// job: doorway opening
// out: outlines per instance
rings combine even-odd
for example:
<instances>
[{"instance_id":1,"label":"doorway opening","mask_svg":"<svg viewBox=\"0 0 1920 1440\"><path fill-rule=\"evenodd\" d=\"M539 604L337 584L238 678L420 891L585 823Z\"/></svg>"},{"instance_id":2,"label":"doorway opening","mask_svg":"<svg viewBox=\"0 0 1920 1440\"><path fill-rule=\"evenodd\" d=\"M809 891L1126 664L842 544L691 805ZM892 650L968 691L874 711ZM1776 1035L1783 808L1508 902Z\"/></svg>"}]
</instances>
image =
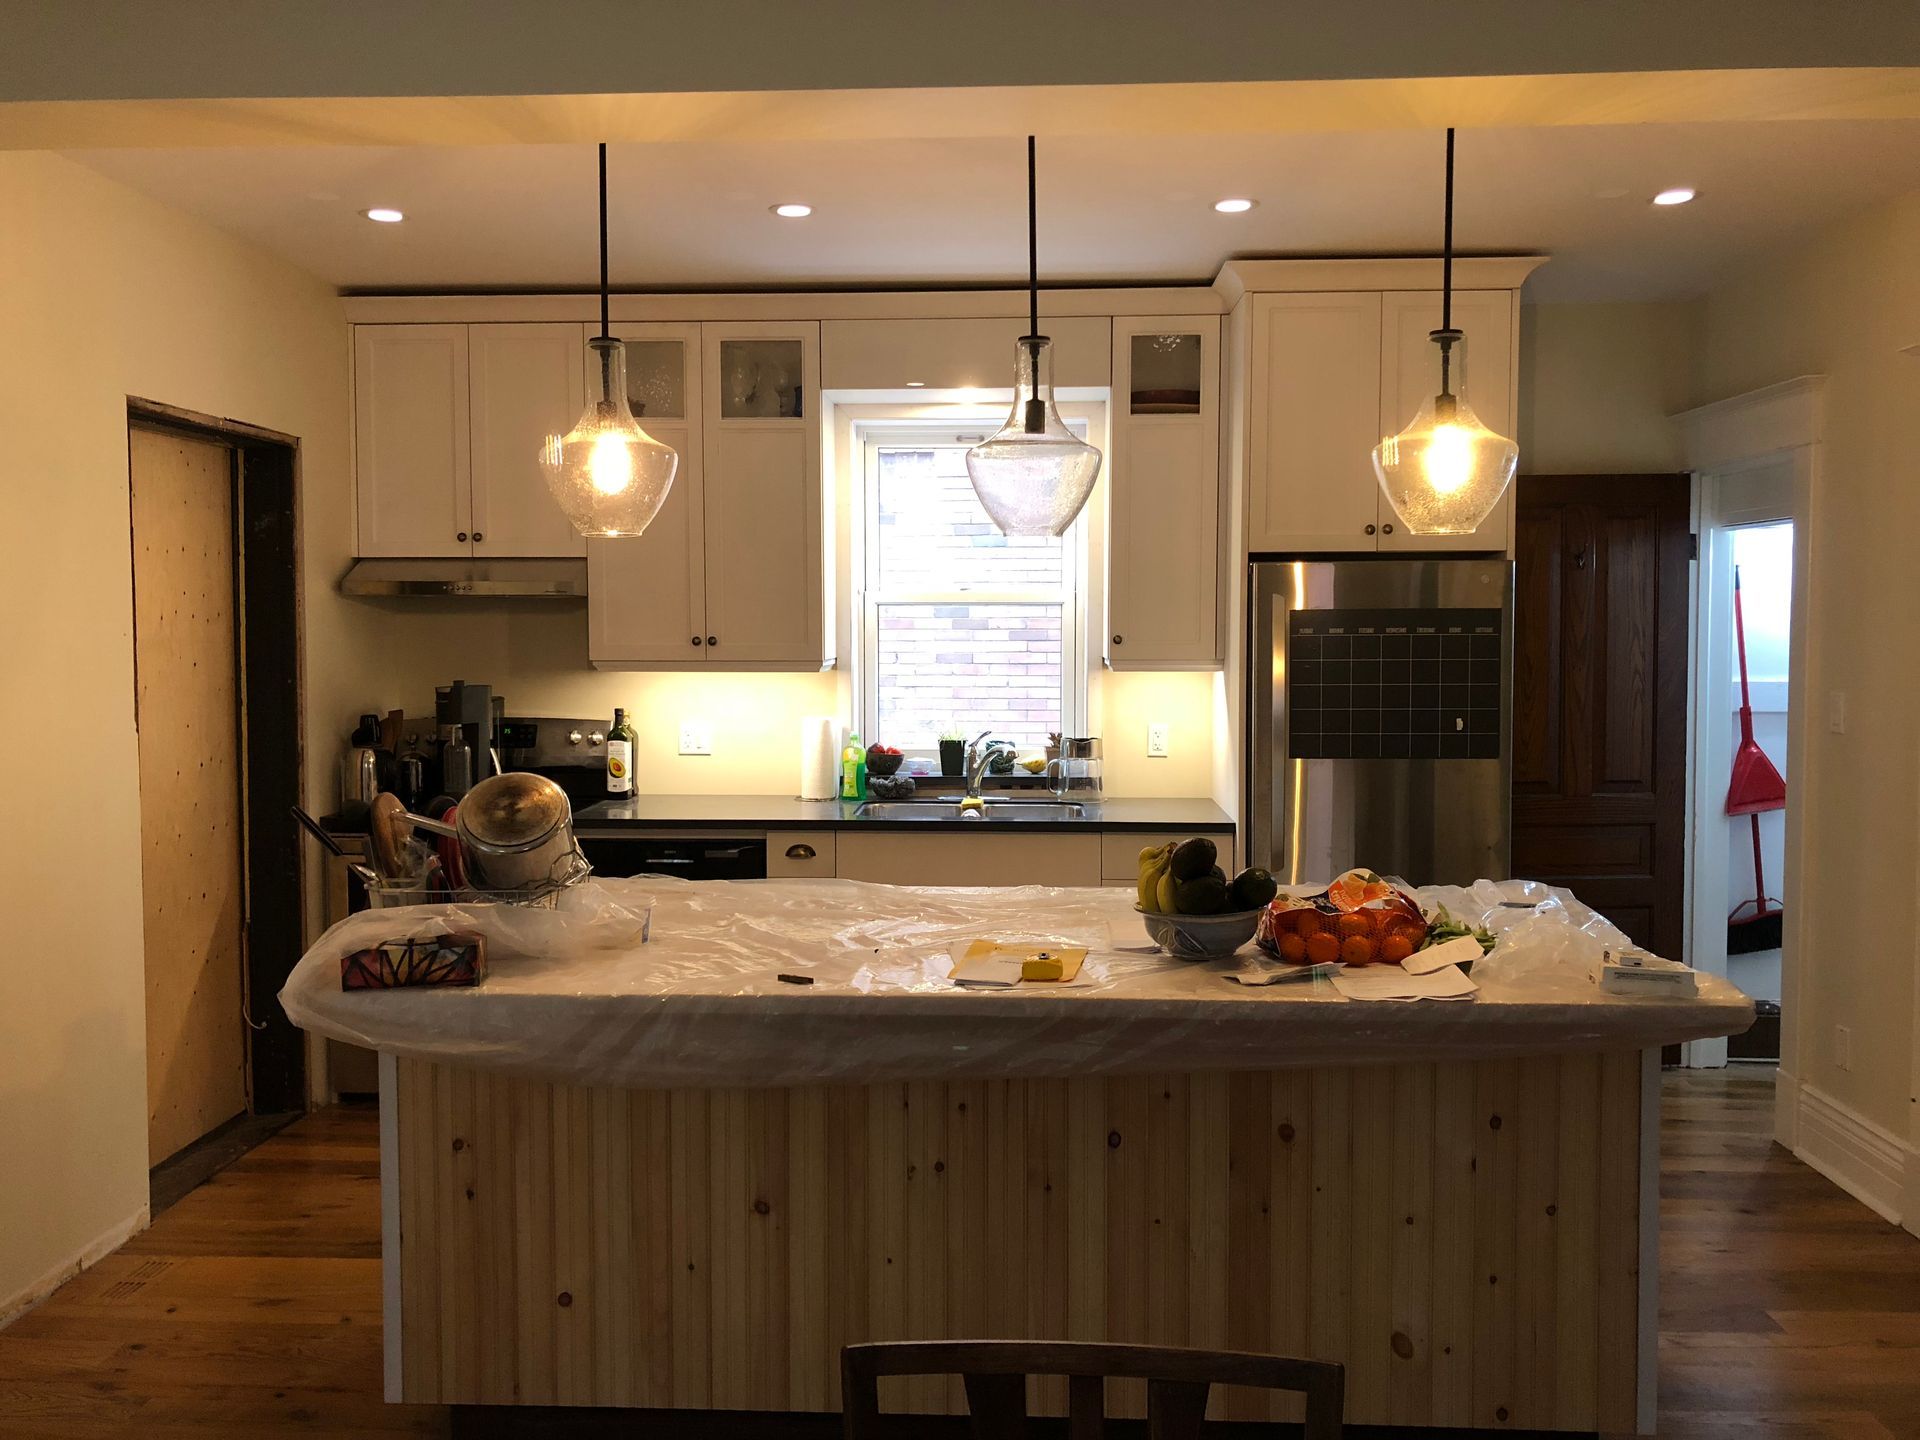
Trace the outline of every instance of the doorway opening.
<instances>
[{"instance_id":1,"label":"doorway opening","mask_svg":"<svg viewBox=\"0 0 1920 1440\"><path fill-rule=\"evenodd\" d=\"M302 881L288 812L299 800L301 706L296 509L297 442L291 437L131 399L128 410L130 527L135 626L134 684L141 803L150 1169L202 1149L200 1141L231 1134L236 1118L291 1113L304 1104L304 1046L275 996L302 947Z\"/></svg>"},{"instance_id":2,"label":"doorway opening","mask_svg":"<svg viewBox=\"0 0 1920 1440\"><path fill-rule=\"evenodd\" d=\"M1795 778L1789 765L1795 541L1793 460L1778 455L1700 476L1695 621L1696 668L1693 683L1692 898L1688 961L1698 969L1725 976L1755 1000L1759 1018L1746 1034L1730 1039L1696 1042L1687 1047L1686 1064L1711 1067L1732 1060L1781 1061L1784 1012L1783 948L1791 932L1788 820Z\"/></svg>"}]
</instances>

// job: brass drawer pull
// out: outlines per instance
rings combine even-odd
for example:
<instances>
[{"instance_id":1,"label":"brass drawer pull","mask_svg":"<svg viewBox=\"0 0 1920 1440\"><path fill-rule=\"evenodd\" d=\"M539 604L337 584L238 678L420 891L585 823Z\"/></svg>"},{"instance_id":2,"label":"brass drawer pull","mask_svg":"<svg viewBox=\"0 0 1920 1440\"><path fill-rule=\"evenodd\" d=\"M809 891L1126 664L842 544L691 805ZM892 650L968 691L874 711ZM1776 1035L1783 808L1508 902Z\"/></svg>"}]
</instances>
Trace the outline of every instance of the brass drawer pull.
<instances>
[{"instance_id":1,"label":"brass drawer pull","mask_svg":"<svg viewBox=\"0 0 1920 1440\"><path fill-rule=\"evenodd\" d=\"M795 843L787 848L785 853L787 858L799 860L810 860L816 858L816 850L811 846L804 843Z\"/></svg>"}]
</instances>

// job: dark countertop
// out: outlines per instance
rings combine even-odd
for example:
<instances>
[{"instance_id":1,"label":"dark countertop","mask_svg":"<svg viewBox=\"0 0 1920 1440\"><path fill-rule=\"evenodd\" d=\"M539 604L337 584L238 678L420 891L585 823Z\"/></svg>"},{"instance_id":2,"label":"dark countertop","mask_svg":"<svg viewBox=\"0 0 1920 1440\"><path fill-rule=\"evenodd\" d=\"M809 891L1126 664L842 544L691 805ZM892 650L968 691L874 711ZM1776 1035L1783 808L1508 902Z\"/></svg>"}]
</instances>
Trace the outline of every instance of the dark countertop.
<instances>
[{"instance_id":1,"label":"dark countertop","mask_svg":"<svg viewBox=\"0 0 1920 1440\"><path fill-rule=\"evenodd\" d=\"M687 795L639 796L624 800L604 800L575 809L576 826L591 831L630 829L867 829L999 831L1071 831L1076 830L1232 832L1234 824L1213 801L1201 798L1128 798L1108 796L1097 802L1083 802L1085 814L1077 818L1024 816L1014 804L994 805L995 796L989 794L990 818L969 820L954 815L951 802L890 802L926 810L924 814L895 811L884 816L861 815L858 805L836 801L809 801L786 797L735 795L709 796Z\"/></svg>"}]
</instances>

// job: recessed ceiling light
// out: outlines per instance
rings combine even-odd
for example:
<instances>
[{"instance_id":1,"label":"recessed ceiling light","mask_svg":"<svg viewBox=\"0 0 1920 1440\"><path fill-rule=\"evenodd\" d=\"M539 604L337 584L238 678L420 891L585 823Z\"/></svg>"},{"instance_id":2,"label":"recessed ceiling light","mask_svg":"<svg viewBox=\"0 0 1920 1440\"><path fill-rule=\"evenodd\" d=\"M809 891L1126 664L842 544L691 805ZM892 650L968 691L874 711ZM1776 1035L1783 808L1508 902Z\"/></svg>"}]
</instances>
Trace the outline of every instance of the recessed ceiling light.
<instances>
[{"instance_id":1,"label":"recessed ceiling light","mask_svg":"<svg viewBox=\"0 0 1920 1440\"><path fill-rule=\"evenodd\" d=\"M1226 198L1215 202L1213 208L1220 213L1243 213L1253 209L1257 202L1250 198Z\"/></svg>"},{"instance_id":2,"label":"recessed ceiling light","mask_svg":"<svg viewBox=\"0 0 1920 1440\"><path fill-rule=\"evenodd\" d=\"M1690 187L1676 187L1659 192L1652 199L1653 204L1659 206L1673 206L1688 203L1695 198L1696 192Z\"/></svg>"},{"instance_id":3,"label":"recessed ceiling light","mask_svg":"<svg viewBox=\"0 0 1920 1440\"><path fill-rule=\"evenodd\" d=\"M369 220L381 223L399 223L405 218L404 213L399 209L388 207L375 207L362 212Z\"/></svg>"},{"instance_id":4,"label":"recessed ceiling light","mask_svg":"<svg viewBox=\"0 0 1920 1440\"><path fill-rule=\"evenodd\" d=\"M812 206L802 203L783 203L771 207L773 213L782 218L804 218L812 213Z\"/></svg>"}]
</instances>

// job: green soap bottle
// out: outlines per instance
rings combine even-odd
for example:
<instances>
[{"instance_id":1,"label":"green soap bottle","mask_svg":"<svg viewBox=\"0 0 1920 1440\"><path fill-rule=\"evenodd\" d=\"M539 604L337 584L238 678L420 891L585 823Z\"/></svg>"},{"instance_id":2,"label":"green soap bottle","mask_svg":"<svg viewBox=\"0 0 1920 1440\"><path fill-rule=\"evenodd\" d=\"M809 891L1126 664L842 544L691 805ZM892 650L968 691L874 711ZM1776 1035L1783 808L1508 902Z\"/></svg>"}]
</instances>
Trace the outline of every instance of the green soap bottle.
<instances>
[{"instance_id":1,"label":"green soap bottle","mask_svg":"<svg viewBox=\"0 0 1920 1440\"><path fill-rule=\"evenodd\" d=\"M862 802L867 798L867 767L865 759L865 749L858 734L854 732L849 734L841 759L842 770L840 792L840 798L844 801Z\"/></svg>"}]
</instances>

